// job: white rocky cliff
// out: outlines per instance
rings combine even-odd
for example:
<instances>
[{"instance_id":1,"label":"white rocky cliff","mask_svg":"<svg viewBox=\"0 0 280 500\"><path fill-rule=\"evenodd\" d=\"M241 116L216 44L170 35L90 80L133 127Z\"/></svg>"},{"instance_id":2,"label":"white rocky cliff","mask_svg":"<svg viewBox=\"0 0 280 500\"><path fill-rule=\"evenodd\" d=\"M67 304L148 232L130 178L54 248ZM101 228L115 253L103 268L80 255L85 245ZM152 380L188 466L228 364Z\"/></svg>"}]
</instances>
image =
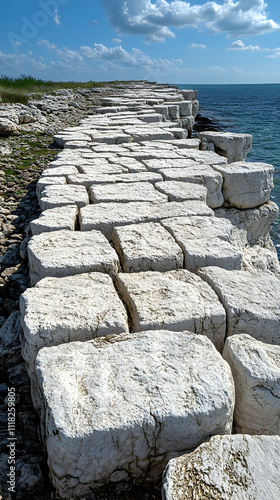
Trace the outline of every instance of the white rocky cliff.
<instances>
[{"instance_id":1,"label":"white rocky cliff","mask_svg":"<svg viewBox=\"0 0 280 500\"><path fill-rule=\"evenodd\" d=\"M198 138L190 137L198 107L195 91L141 82L122 86L121 95L104 98L102 107L75 127L67 128L55 136L55 140L63 149L41 176L36 189L43 214L29 225L32 235L28 247L29 266L32 285L21 297L22 350L31 381L33 402L41 417L41 433L46 447L51 480L61 498L82 497L104 486L127 482L146 484L159 483L164 470L163 498L170 500L189 498L199 499L209 493L215 499L264 498L260 483L267 470L271 471L270 499L280 497L279 469L275 466L279 435L280 309L280 266L268 232L279 211L269 198L273 183L273 166L262 163L245 162L252 138L243 134L202 133ZM214 473L213 466L222 454L223 459Z\"/></svg>"}]
</instances>

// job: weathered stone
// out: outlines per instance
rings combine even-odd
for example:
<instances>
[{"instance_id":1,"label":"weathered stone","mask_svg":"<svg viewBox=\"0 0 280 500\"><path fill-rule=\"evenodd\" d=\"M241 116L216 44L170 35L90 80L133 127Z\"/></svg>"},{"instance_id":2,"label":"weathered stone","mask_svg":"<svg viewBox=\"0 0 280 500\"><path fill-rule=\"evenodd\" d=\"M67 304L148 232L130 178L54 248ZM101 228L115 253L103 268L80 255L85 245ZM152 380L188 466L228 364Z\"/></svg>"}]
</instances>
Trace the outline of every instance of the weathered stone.
<instances>
[{"instance_id":1,"label":"weathered stone","mask_svg":"<svg viewBox=\"0 0 280 500\"><path fill-rule=\"evenodd\" d=\"M215 291L219 297L227 312L227 336L238 334L246 334L250 335L256 339L269 344L280 344L280 310L279 305L280 281L271 273L258 270L254 272L244 271L230 271L222 269L218 267L206 267L198 271L199 276L206 280Z\"/></svg>"},{"instance_id":2,"label":"weathered stone","mask_svg":"<svg viewBox=\"0 0 280 500\"><path fill-rule=\"evenodd\" d=\"M170 232L184 253L184 267L191 271L196 272L198 268L208 266L218 266L227 269L241 269L242 261L242 253L235 247L230 242L234 228L229 221L225 219L193 217L189 218L180 217L182 218L168 219L162 221L162 225Z\"/></svg>"},{"instance_id":3,"label":"weathered stone","mask_svg":"<svg viewBox=\"0 0 280 500\"><path fill-rule=\"evenodd\" d=\"M273 176L274 168L272 165L261 163L238 162L223 166L214 166L223 175L223 194L225 202L225 206L232 206L241 209L248 209L257 207L268 201L273 185Z\"/></svg>"},{"instance_id":4,"label":"weathered stone","mask_svg":"<svg viewBox=\"0 0 280 500\"><path fill-rule=\"evenodd\" d=\"M158 481L168 460L184 450L191 450L213 434L230 434L234 399L234 389L229 367L206 338L187 333L166 331L148 332L118 335L82 343L78 342L42 349L38 354L36 368L42 394L41 407L42 422L46 427L46 444L52 481L60 496L64 498L85 495L105 485L128 480L143 482Z\"/></svg>"},{"instance_id":5,"label":"weathered stone","mask_svg":"<svg viewBox=\"0 0 280 500\"><path fill-rule=\"evenodd\" d=\"M247 155L251 148L252 144L252 135L246 134L239 134L228 132L204 131L199 134L199 137L203 143L201 148L206 150L213 144L216 152L221 155L227 157L229 163L245 160Z\"/></svg>"},{"instance_id":6,"label":"weathered stone","mask_svg":"<svg viewBox=\"0 0 280 500\"><path fill-rule=\"evenodd\" d=\"M192 114L192 108L193 104L191 100L187 101L186 99L186 101L182 101L179 103L179 107L180 115L183 116L188 116Z\"/></svg>"},{"instance_id":7,"label":"weathered stone","mask_svg":"<svg viewBox=\"0 0 280 500\"><path fill-rule=\"evenodd\" d=\"M88 194L85 187L83 186L70 185L60 186L51 185L44 188L41 194L39 202L42 211L53 208L76 204L78 207L82 207L88 204L89 202Z\"/></svg>"},{"instance_id":8,"label":"weathered stone","mask_svg":"<svg viewBox=\"0 0 280 500\"><path fill-rule=\"evenodd\" d=\"M81 174L88 175L99 175L97 176L106 175L117 175L122 174L129 173L128 169L121 165L117 164L110 164L107 162L99 162L101 163L92 164L86 163L88 164L80 164L79 167Z\"/></svg>"},{"instance_id":9,"label":"weathered stone","mask_svg":"<svg viewBox=\"0 0 280 500\"><path fill-rule=\"evenodd\" d=\"M75 232L67 230L61 230L52 232L44 233L32 237L28 245L29 271L32 286L41 279L47 277L60 277L95 271L102 272L118 272L119 261L116 253L102 233L99 231L79 232Z\"/></svg>"},{"instance_id":10,"label":"weathered stone","mask_svg":"<svg viewBox=\"0 0 280 500\"><path fill-rule=\"evenodd\" d=\"M53 167L45 169L41 174L40 180L44 179L48 177L63 177L67 175L73 174L77 174L78 173L78 169L76 166L72 165L63 165L65 166L60 165L62 166Z\"/></svg>"},{"instance_id":11,"label":"weathered stone","mask_svg":"<svg viewBox=\"0 0 280 500\"><path fill-rule=\"evenodd\" d=\"M180 181L166 181L162 182L157 182L154 187L159 191L167 195L169 201L175 201L198 200L202 201L206 203L207 192L207 188L201 185L197 184Z\"/></svg>"},{"instance_id":12,"label":"weathered stone","mask_svg":"<svg viewBox=\"0 0 280 500\"><path fill-rule=\"evenodd\" d=\"M98 174L100 173L70 175L66 177L69 184L82 185L89 187L95 184L108 184L125 183L146 182L155 183L162 180L162 175L152 172L146 172L148 171L131 174L132 173L122 174Z\"/></svg>"},{"instance_id":13,"label":"weathered stone","mask_svg":"<svg viewBox=\"0 0 280 500\"><path fill-rule=\"evenodd\" d=\"M187 89L180 89L180 93L183 95L184 99L192 101L196 96L196 92L195 90Z\"/></svg>"},{"instance_id":14,"label":"weathered stone","mask_svg":"<svg viewBox=\"0 0 280 500\"><path fill-rule=\"evenodd\" d=\"M132 127L128 128L125 128L125 133L126 133L132 136L133 140L136 142L159 140L163 140L174 139L174 137L172 133L166 130L161 130L160 128L156 127Z\"/></svg>"},{"instance_id":15,"label":"weathered stone","mask_svg":"<svg viewBox=\"0 0 280 500\"><path fill-rule=\"evenodd\" d=\"M40 198L41 194L41 193L46 186L55 185L66 185L66 178L63 176L51 177L47 176L49 177L44 177L39 179L36 186L36 193L38 198Z\"/></svg>"},{"instance_id":16,"label":"weathered stone","mask_svg":"<svg viewBox=\"0 0 280 500\"><path fill-rule=\"evenodd\" d=\"M105 274L93 272L84 274L60 278L46 278L40 281L35 287L27 289L20 297L20 307L22 315L22 325L24 333L22 351L32 383L34 404L38 405L38 396L34 369L36 356L39 350L44 347L57 345L78 340L83 342L96 337L103 337L107 335L128 332L127 315L125 309L114 288L111 278Z\"/></svg>"},{"instance_id":17,"label":"weathered stone","mask_svg":"<svg viewBox=\"0 0 280 500\"><path fill-rule=\"evenodd\" d=\"M225 311L214 291L196 275L186 270L177 270L164 273L150 271L132 274L118 274L116 285L128 308L132 321L134 331L143 331L149 329L171 329L175 331L181 331L186 329L197 334L205 335L214 343L218 350L222 350L225 336L226 320Z\"/></svg>"},{"instance_id":18,"label":"weathered stone","mask_svg":"<svg viewBox=\"0 0 280 500\"><path fill-rule=\"evenodd\" d=\"M220 217L228 219L238 230L243 232L243 236L242 241L244 246L247 242L251 245L258 243L266 243L269 238L269 233L272 228L273 223L277 220L279 209L276 203L269 202L257 208L245 210L239 210L235 208L220 208L215 211L215 215L220 218Z\"/></svg>"},{"instance_id":19,"label":"weathered stone","mask_svg":"<svg viewBox=\"0 0 280 500\"><path fill-rule=\"evenodd\" d=\"M80 211L80 226L82 231L88 231L95 229L102 231L104 235L110 239L112 238L113 227L144 222L159 222L160 220L172 217L189 216L209 216L213 215L213 211L204 203L199 201L192 200L184 202L155 203L141 202L119 203L101 203L84 207Z\"/></svg>"},{"instance_id":20,"label":"weathered stone","mask_svg":"<svg viewBox=\"0 0 280 500\"><path fill-rule=\"evenodd\" d=\"M8 367L17 364L20 360L21 356L20 335L21 331L20 320L20 312L13 312L4 323L0 329L0 366Z\"/></svg>"},{"instance_id":21,"label":"weathered stone","mask_svg":"<svg viewBox=\"0 0 280 500\"><path fill-rule=\"evenodd\" d=\"M91 186L89 189L89 193L91 200L95 203L117 202L121 203L134 202L144 202L161 203L168 202L168 197L155 189L153 185L148 182L129 182L131 183L100 184Z\"/></svg>"},{"instance_id":22,"label":"weathered stone","mask_svg":"<svg viewBox=\"0 0 280 500\"><path fill-rule=\"evenodd\" d=\"M280 494L279 456L280 450L280 437L260 436L235 435L231 436L213 436L208 443L204 443L191 453L171 460L165 470L163 477L162 500L206 499L241 500L255 499L253 500L277 499Z\"/></svg>"},{"instance_id":23,"label":"weathered stone","mask_svg":"<svg viewBox=\"0 0 280 500\"><path fill-rule=\"evenodd\" d=\"M3 117L0 117L0 135L5 135L3 136L9 135L13 135L19 132L19 128L16 123L7 118Z\"/></svg>"},{"instance_id":24,"label":"weathered stone","mask_svg":"<svg viewBox=\"0 0 280 500\"><path fill-rule=\"evenodd\" d=\"M222 192L223 179L221 174L208 165L202 165L194 163L190 164L183 168L160 168L157 172L162 175L165 180L181 181L191 183L203 185L207 188L207 203L211 208L215 208L219 207L223 204L224 200Z\"/></svg>"},{"instance_id":25,"label":"weathered stone","mask_svg":"<svg viewBox=\"0 0 280 500\"><path fill-rule=\"evenodd\" d=\"M280 424L279 420L280 410L280 346L274 345L272 346L256 340L248 335L235 335L227 339L223 353L223 357L229 364L231 368L235 384L236 398L234 418L235 424L235 429L237 433L259 435L280 435Z\"/></svg>"},{"instance_id":26,"label":"weathered stone","mask_svg":"<svg viewBox=\"0 0 280 500\"><path fill-rule=\"evenodd\" d=\"M56 231L64 229L74 231L75 227L78 210L76 205L66 205L68 206L58 207L43 211L40 215L38 219L35 219L29 224L32 235L38 235L44 232Z\"/></svg>"},{"instance_id":27,"label":"weathered stone","mask_svg":"<svg viewBox=\"0 0 280 500\"><path fill-rule=\"evenodd\" d=\"M158 223L145 223L115 228L113 232L113 241L114 247L119 255L124 272L135 272L152 270L153 271L167 271L177 269L183 267L183 254L180 248L175 242L172 236Z\"/></svg>"}]
</instances>

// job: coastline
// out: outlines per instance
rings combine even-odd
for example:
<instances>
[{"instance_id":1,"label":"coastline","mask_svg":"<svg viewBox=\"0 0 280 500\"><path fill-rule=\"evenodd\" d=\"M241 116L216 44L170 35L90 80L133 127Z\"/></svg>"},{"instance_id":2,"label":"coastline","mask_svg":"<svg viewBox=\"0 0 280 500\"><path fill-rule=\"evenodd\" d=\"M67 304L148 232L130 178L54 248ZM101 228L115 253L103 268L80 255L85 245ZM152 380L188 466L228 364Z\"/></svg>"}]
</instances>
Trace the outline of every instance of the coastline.
<instances>
[{"instance_id":1,"label":"coastline","mask_svg":"<svg viewBox=\"0 0 280 500\"><path fill-rule=\"evenodd\" d=\"M72 129L74 131L69 130L64 133L56 134L56 138L55 139L57 144L63 144L64 148L62 152L58 154L58 158L53 162L51 162L52 164L52 168L61 168L59 167L63 164L67 165L70 162L71 165L71 161L70 158L75 158L76 163L77 161L77 157L75 157L75 151L80 151L79 155L80 154L83 155L83 149L85 146L85 142L87 146L88 144L89 139L87 137L83 137L80 133L81 128L77 127ZM99 155L104 157L106 149L106 147L109 151L111 147L111 151L110 155L112 164L117 163L114 159L114 155L113 146L112 146L109 138L108 139L107 144L104 140L103 141L105 133L103 129L102 134L100 134L100 141L96 147L97 148L95 158ZM267 251L267 255L270 255L269 252L273 253L272 251L272 247L270 246L269 237L267 236L267 232L270 224L266 224L264 228L263 233L262 235L258 235L254 234L255 229L255 225L251 231L251 237L253 242L253 238L257 239L258 238L263 239L263 246ZM105 110L105 108L102 112L100 109L98 114L93 116L97 117L99 113L102 117L103 122L106 117L106 112L108 115L115 105L117 107L121 105L117 101L117 99L115 95L111 96L113 97L108 96L108 97L103 99L103 103L101 103L107 107L109 103L109 109ZM7 363L8 369L8 374L9 378L12 374L13 372L13 366L18 366L19 361L19 357L17 356L20 356L19 352L14 352L13 354L14 358L12 363L9 354L8 358L7 356L8 355L4 356L5 360L4 363ZM110 490L106 489L108 490L103 494L106 496L95 496L95 498L128 498L131 499L132 497L131 498L132 493L130 492L122 493L118 493L118 497L116 495L116 492L110 493ZM249 259L249 253L247 256L247 267L249 271L252 267L256 266L256 269L260 269L258 267L258 261L255 255L251 254ZM27 256L26 249L24 252L24 246L22 243L21 248L21 260L20 262L24 261L25 263L25 267L27 264ZM34 216L32 213L31 216L27 221L29 224L31 218L35 220L33 221L35 225L37 219L37 225L39 220L37 216L38 214L38 208L36 204L36 212L34 212ZM159 493L157 492L150 492L149 494L145 492L146 498L153 499L159 497ZM137 171L135 172L135 164L139 170L140 166L136 163L140 161L139 160L137 154L135 158L136 162L132 162L134 165L134 170L129 174L134 175L135 175ZM218 215L218 217L225 217L227 209L229 212L229 209L218 208L216 209L221 211L223 212ZM148 128L151 127L152 130L156 125L156 124L161 122L150 122L151 118L147 118L147 122L145 123L150 123L150 124ZM86 128L92 119L94 123L93 117L88 117L84 123L84 129L87 129ZM171 128L170 126L169 132L170 130L171 134L173 129L175 133L175 128L178 128L177 134L183 134L183 132L179 131L179 127L174 126L174 122ZM37 485L38 489L40 489L40 485L42 485L42 477L39 475L37 478ZM48 493L42 492L42 493L41 497L38 492L38 500L43 500L44 496L44 495L48 495L50 494L50 490L49 489ZM39 462L39 465L42 464L43 471L46 468L42 454ZM240 236L241 239L238 244L242 246L242 241L241 241L244 236L244 233L240 234L238 232L238 238L237 237L237 232L235 238L236 236L237 240ZM143 223L144 222L154 223L158 221L152 218L150 219L144 219ZM133 493L133 498L138 498L138 497L136 496L141 494L138 490L135 490L135 493ZM127 166L131 160L128 160L129 156L128 154L126 157L126 167L124 167L124 173ZM124 101L122 94L125 90L125 88L120 90L120 100ZM31 415L32 413L30 409L30 406L28 406L27 413L29 413L29 418L34 419ZM18 268L13 270L10 276L11 276L18 274ZM266 220L268 216L267 214L263 214L262 217L262 223ZM203 209L207 215L206 219L207 218L209 214L208 213L209 208L203 208ZM13 278L9 278L5 282L5 287L6 285L8 280L9 280L10 284L13 282ZM121 113L124 111L122 110L118 111L116 111L115 115L116 117ZM20 370L21 370L20 374L24 373L24 367L22 363ZM81 229L82 228L83 220L82 216L79 223ZM27 388L26 390L27 385L26 385L25 385L23 391L22 389L22 394L27 392ZM116 151L117 151L121 150L117 148L122 148L124 147L117 144ZM29 200L29 204L31 199L33 199L33 202L36 203L33 194L32 196ZM252 219L250 219L250 214L248 214L248 219L250 223L252 223ZM154 160L149 159L145 160L145 155L144 158L144 163L145 161L150 162ZM25 381L25 383L27 384L27 377L24 375L23 377ZM135 214L136 219L136 221L139 216L139 212ZM172 108L176 106L174 104L170 104L170 108ZM55 186L56 182L57 181L53 181L53 182L54 183L50 182L50 187L53 183ZM31 430L32 425L28 424L29 426L29 433ZM96 228L92 226L91 226L90 230L95 230ZM34 428L32 434L33 435L33 439L35 439ZM8 216L7 212L4 211L4 216ZM273 275L273 271L267 269L268 274L270 271ZM18 340L15 347L16 349L18 349ZM28 234L29 239L31 237L30 230ZM262 248L258 246L257 246L257 251L258 251ZM18 324L17 326L17 330L18 332L20 328ZM27 449L30 444L25 443ZM242 224L247 223L243 219ZM45 165L41 165L40 169L41 168L46 166ZM15 377L14 380L18 383L17 379ZM131 106L129 103L125 105L127 106ZM95 133L95 137L99 136L99 135ZM104 144L104 149L102 149L102 144ZM143 493L142 493L142 497L139 496L139 498L144 498L143 497ZM157 106L161 106L161 104L156 104ZM34 189L34 183L31 187ZM47 210L52 207L46 207ZM111 494L116 496L110 497ZM162 132L164 132L164 128L162 128ZM133 153L133 149L132 147L131 153ZM51 223L53 224L54 222L52 219ZM25 244L26 245L27 244L27 240L26 239ZM13 240L10 244L14 244ZM111 98L111 102L108 103L108 102ZM148 114L146 111L146 116L148 116ZM133 158L133 154L131 154L132 159ZM7 277L8 276L10 275L6 273ZM10 383L12 379L11 380L9 379L9 383ZM25 412L26 408L22 411ZM115 94L114 90L112 94ZM136 134L136 130L133 133ZM175 139L178 142L179 139ZM187 139L181 139L183 141ZM195 153L196 155L201 153ZM91 154L92 157L95 154ZM148 163L149 166L152 163ZM92 207L94 205L88 205ZM256 216L256 212L254 216L255 218ZM148 217L152 217L149 214ZM17 230L13 232L17 233ZM10 269L8 266L6 269ZM24 439L23 435L21 438ZM28 199L27 201L27 206L28 204ZM26 272L26 267L25 269L25 274ZM150 113L149 117L152 114ZM132 133L132 129L131 128L131 133ZM249 226L246 228L249 229ZM240 258L238 257L237 261ZM37 498L35 495L34 498ZM144 134L143 137L145 139ZM135 143L135 139L134 137L134 141ZM204 153L208 153L207 151ZM47 158L48 162L49 158ZM139 172L141 173L141 169ZM29 179L27 179L28 183ZM20 250L18 247L18 251ZM154 99L155 101L155 98L151 98ZM159 131L158 134L160 135ZM119 295L123 296L122 294ZM16 361L14 364L13 363L15 361ZM151 106L151 104L148 105ZM131 125L128 126L131 127ZM56 132L56 130L53 131ZM197 151L196 148L195 151ZM202 216L205 217L205 215ZM131 112L130 110L129 113ZM68 156L68 161L67 159ZM218 162L217 158L216 159ZM37 171L36 174L37 176ZM33 193L34 195L34 190ZM170 204L170 199L169 202ZM139 206L138 209L139 211ZM236 216L239 214L235 215ZM17 310L16 308L15 311ZM39 481L38 479L39 476Z\"/></svg>"}]
</instances>

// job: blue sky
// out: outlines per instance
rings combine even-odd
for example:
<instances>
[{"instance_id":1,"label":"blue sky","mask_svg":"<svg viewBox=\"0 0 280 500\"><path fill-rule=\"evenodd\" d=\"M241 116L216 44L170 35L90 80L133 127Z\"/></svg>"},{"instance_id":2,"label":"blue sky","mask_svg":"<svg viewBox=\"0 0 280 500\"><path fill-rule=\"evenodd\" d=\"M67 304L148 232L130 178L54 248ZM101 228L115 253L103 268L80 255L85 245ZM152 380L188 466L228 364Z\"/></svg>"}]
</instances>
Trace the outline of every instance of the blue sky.
<instances>
[{"instance_id":1,"label":"blue sky","mask_svg":"<svg viewBox=\"0 0 280 500\"><path fill-rule=\"evenodd\" d=\"M15 77L25 73L41 79L86 81L147 79L151 81L175 83L280 83L280 0L221 0L210 1L204 0L187 1L155 0L1 0L0 33L0 73Z\"/></svg>"}]
</instances>

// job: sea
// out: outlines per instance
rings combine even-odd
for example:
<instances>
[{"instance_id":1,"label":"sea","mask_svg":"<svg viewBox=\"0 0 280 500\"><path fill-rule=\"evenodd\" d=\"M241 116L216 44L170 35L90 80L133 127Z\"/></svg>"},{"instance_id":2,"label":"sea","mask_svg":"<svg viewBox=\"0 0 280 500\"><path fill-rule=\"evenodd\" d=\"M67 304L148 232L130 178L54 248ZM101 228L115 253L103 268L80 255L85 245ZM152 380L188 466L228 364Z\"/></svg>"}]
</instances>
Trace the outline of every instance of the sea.
<instances>
[{"instance_id":1,"label":"sea","mask_svg":"<svg viewBox=\"0 0 280 500\"><path fill-rule=\"evenodd\" d=\"M218 84L214 85L198 84L178 84L179 89L186 88L198 90L197 98L200 106L199 112L202 116L213 120L221 131L229 131L237 133L247 133L253 136L252 148L245 161L254 162L262 162L271 164L275 167L274 180L274 187L270 199L280 206L280 135L280 91L280 84ZM280 260L280 216L274 225L271 234Z\"/></svg>"}]
</instances>

